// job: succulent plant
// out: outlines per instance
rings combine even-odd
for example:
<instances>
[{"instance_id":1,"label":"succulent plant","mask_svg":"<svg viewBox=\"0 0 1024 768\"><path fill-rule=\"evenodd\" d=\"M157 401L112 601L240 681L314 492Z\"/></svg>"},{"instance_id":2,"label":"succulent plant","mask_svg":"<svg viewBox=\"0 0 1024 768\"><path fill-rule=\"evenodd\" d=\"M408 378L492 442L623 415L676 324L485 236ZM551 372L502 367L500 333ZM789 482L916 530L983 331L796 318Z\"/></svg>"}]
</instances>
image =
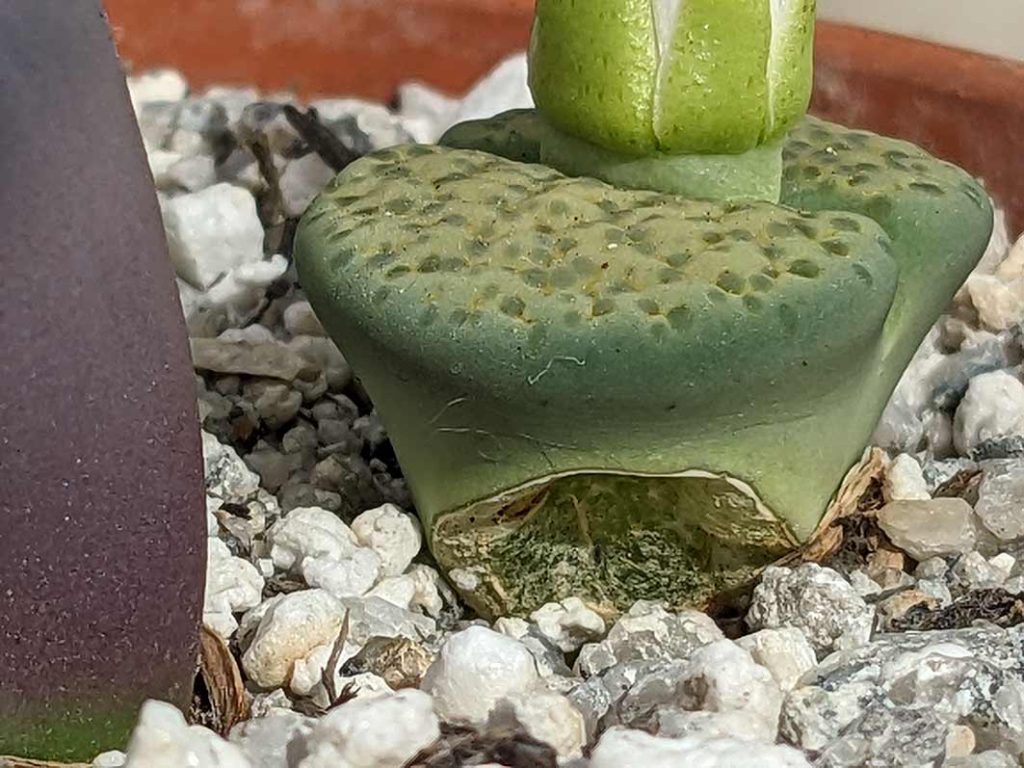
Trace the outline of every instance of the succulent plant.
<instances>
[{"instance_id":1,"label":"succulent plant","mask_svg":"<svg viewBox=\"0 0 1024 768\"><path fill-rule=\"evenodd\" d=\"M320 317L358 372L381 412L413 493L434 555L470 604L485 615L525 612L574 593L610 615L642 597L679 605L698 604L748 578L811 536L844 474L856 460L917 344L983 252L993 223L988 197L970 176L908 144L806 118L778 142L776 171L770 172L770 143L729 158L752 122L762 121L753 144L771 137L764 115L739 98L726 77L713 87L727 118L748 128L720 132L721 144L681 144L711 151L708 155L652 153L634 159L607 137L641 135L619 81L587 73L588 59L545 58L546 24L564 24L563 5L596 13L591 38L621 53L623 37L597 1L592 5L540 1L533 56L548 69L532 82L543 112L515 112L455 128L438 146L405 146L378 152L346 168L308 211L297 234L296 256L301 278ZM587 112L556 67L573 67L588 93L606 106L607 123L569 122L545 98L573 102L564 114ZM685 8L711 11L715 3L692 1ZM691 106L675 112L681 125L689 121Z\"/></svg>"}]
</instances>

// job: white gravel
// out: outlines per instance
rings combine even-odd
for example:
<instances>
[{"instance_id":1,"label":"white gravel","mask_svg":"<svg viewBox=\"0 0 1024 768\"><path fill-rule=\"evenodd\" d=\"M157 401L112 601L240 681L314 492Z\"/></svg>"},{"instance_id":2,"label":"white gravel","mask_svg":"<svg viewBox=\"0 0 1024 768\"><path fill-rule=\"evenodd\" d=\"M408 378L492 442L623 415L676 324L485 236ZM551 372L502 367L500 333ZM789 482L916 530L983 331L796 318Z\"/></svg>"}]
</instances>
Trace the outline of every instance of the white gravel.
<instances>
[{"instance_id":1,"label":"white gravel","mask_svg":"<svg viewBox=\"0 0 1024 768\"><path fill-rule=\"evenodd\" d=\"M878 513L878 524L895 545L919 561L933 557L968 553L973 550L976 542L975 516L971 505L961 498L943 498L924 501L894 501L882 508Z\"/></svg>"},{"instance_id":2,"label":"white gravel","mask_svg":"<svg viewBox=\"0 0 1024 768\"><path fill-rule=\"evenodd\" d=\"M286 595L278 601L262 616L253 638L242 658L242 665L249 679L266 690L279 687L289 682L295 663L318 647L333 642L338 636L344 620L344 606L326 590L310 589Z\"/></svg>"},{"instance_id":3,"label":"white gravel","mask_svg":"<svg viewBox=\"0 0 1024 768\"><path fill-rule=\"evenodd\" d=\"M418 690L406 690L395 693L354 701L329 713L319 721L306 741L308 755L299 764L299 768L392 768L403 765L420 751L436 740L440 734L438 719L430 696Z\"/></svg>"},{"instance_id":4,"label":"white gravel","mask_svg":"<svg viewBox=\"0 0 1024 768\"><path fill-rule=\"evenodd\" d=\"M1024 385L1013 371L1000 370L982 374L972 379L963 400L957 410L954 425L954 439L957 450L964 454L968 454L987 441L1024 434Z\"/></svg>"},{"instance_id":5,"label":"white gravel","mask_svg":"<svg viewBox=\"0 0 1024 768\"><path fill-rule=\"evenodd\" d=\"M375 509L364 512L353 521L352 530L360 543L376 552L382 561L384 574L388 576L398 576L406 570L420 550L422 543L422 537L418 521L413 517L392 504L386 504Z\"/></svg>"},{"instance_id":6,"label":"white gravel","mask_svg":"<svg viewBox=\"0 0 1024 768\"><path fill-rule=\"evenodd\" d=\"M811 563L806 563L793 570L769 566L754 592L747 618L748 625L755 629L795 627L803 631L818 655L826 654L837 648L855 647L868 642L873 623L873 611L842 576L834 570Z\"/></svg>"},{"instance_id":7,"label":"white gravel","mask_svg":"<svg viewBox=\"0 0 1024 768\"><path fill-rule=\"evenodd\" d=\"M810 764L800 752L789 747L769 745L753 745L744 739L688 737L676 739L661 738L644 732L614 728L606 732L592 755L591 768L713 768L739 768L743 766L757 766L761 768L810 768Z\"/></svg>"},{"instance_id":8,"label":"white gravel","mask_svg":"<svg viewBox=\"0 0 1024 768\"><path fill-rule=\"evenodd\" d=\"M530 651L520 642L482 626L472 626L449 637L442 647L438 657L428 670L423 681L423 689L435 697L435 708L442 717L448 720L476 723L484 723L499 702L506 697L540 688L540 676Z\"/></svg>"},{"instance_id":9,"label":"white gravel","mask_svg":"<svg viewBox=\"0 0 1024 768\"><path fill-rule=\"evenodd\" d=\"M163 219L171 258L180 277L197 289L206 290L234 268L263 260L264 233L252 195L247 191L227 183L221 183L201 190L165 199L162 206Z\"/></svg>"}]
</instances>

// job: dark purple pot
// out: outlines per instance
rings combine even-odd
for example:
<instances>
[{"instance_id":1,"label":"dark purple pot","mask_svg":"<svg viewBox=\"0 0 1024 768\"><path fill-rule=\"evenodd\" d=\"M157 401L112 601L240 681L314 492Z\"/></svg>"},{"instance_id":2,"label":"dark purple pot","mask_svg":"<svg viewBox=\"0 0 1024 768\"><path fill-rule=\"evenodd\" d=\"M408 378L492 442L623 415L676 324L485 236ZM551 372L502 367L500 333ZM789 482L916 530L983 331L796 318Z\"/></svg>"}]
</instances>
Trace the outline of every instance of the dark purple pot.
<instances>
[{"instance_id":1,"label":"dark purple pot","mask_svg":"<svg viewBox=\"0 0 1024 768\"><path fill-rule=\"evenodd\" d=\"M122 746L142 701L152 696L187 705L194 673L205 569L202 461L188 348L150 175L105 20L96 0L0 0L0 407L0 752L47 758L87 758L101 750Z\"/></svg>"}]
</instances>

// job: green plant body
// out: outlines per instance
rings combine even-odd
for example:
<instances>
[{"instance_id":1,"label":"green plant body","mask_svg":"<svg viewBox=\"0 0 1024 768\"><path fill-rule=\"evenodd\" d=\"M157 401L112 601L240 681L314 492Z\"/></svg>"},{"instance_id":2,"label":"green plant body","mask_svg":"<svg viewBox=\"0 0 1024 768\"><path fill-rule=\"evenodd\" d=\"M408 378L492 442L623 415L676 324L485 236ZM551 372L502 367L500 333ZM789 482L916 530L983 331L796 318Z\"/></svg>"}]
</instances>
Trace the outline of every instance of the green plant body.
<instances>
[{"instance_id":1,"label":"green plant body","mask_svg":"<svg viewBox=\"0 0 1024 768\"><path fill-rule=\"evenodd\" d=\"M736 131L701 127L682 106L675 121L722 137L721 143L679 144L705 154L673 153L663 143L616 146L607 136L647 136L624 82L584 73L606 109L597 131L569 124L541 97L539 111L519 111L456 127L436 146L402 146L378 152L347 167L303 217L294 250L301 279L319 316L357 371L382 414L422 518L432 552L468 602L483 615L525 614L546 602L576 595L609 616L646 597L677 606L703 604L721 590L737 586L811 536L844 475L860 455L891 392L924 335L980 257L991 234L992 212L986 194L969 175L909 144L809 118L768 121L721 79L712 88L737 121ZM556 82L576 43L537 70L539 51L572 5L596 51L604 34L619 35L601 0L585 5L540 0L532 58L534 92L550 86L549 98L579 101ZM793 42L795 62L776 73L776 102L803 111L803 46ZM619 57L614 68L648 67L643 49L607 42ZM719 3L690 1L681 13L709 12ZM687 103L672 86L665 103ZM793 13L807 4L772 3Z\"/></svg>"}]
</instances>

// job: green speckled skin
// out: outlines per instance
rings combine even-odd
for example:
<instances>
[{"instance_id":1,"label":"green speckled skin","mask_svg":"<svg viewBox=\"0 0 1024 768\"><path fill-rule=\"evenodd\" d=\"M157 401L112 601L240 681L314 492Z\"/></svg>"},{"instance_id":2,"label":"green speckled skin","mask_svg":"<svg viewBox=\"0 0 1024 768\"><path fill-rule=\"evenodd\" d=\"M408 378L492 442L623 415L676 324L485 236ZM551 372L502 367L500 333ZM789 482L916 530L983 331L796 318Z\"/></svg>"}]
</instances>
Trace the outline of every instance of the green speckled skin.
<instances>
[{"instance_id":1,"label":"green speckled skin","mask_svg":"<svg viewBox=\"0 0 1024 768\"><path fill-rule=\"evenodd\" d=\"M750 199L778 202L781 194L782 142L766 144L739 155L670 155L661 153L646 157L637 157L608 150L559 130L534 110L514 110L492 118L461 123L450 128L438 142L444 146L484 151L522 162L542 163L570 176L592 176L619 188L655 190L692 198L724 201Z\"/></svg>"},{"instance_id":2,"label":"green speckled skin","mask_svg":"<svg viewBox=\"0 0 1024 768\"><path fill-rule=\"evenodd\" d=\"M939 161L915 145L807 118L792 131L785 145L782 203L807 210L844 210L864 215L879 223L891 238L900 269L899 290L884 333L885 366L893 386L933 323L985 251L992 231L992 208L987 194L974 178L952 164Z\"/></svg>"},{"instance_id":3,"label":"green speckled skin","mask_svg":"<svg viewBox=\"0 0 1024 768\"><path fill-rule=\"evenodd\" d=\"M784 18L778 30L779 36L773 48L775 59L768 65L768 90L770 98L766 116L765 140L771 141L784 136L805 114L811 99L813 79L814 24L817 0L772 0Z\"/></svg>"},{"instance_id":4,"label":"green speckled skin","mask_svg":"<svg viewBox=\"0 0 1024 768\"><path fill-rule=\"evenodd\" d=\"M558 128L596 145L625 155L644 156L657 152L670 153L736 154L781 137L803 114L810 99L815 0L633 0L538 0L530 49L530 85L536 104ZM659 8L675 7L676 11L659 23Z\"/></svg>"},{"instance_id":5,"label":"green speckled skin","mask_svg":"<svg viewBox=\"0 0 1024 768\"><path fill-rule=\"evenodd\" d=\"M767 64L771 37L770 0L682 0L678 32L673 36L669 54L655 84L654 102L655 106L654 127L659 150L677 153L737 153L749 150L762 141L768 121L768 91Z\"/></svg>"},{"instance_id":6,"label":"green speckled skin","mask_svg":"<svg viewBox=\"0 0 1024 768\"><path fill-rule=\"evenodd\" d=\"M889 395L918 343L984 250L992 223L985 193L966 174L908 145L812 120L803 122L786 141L782 206L759 202L706 203L657 192L616 189L591 178L568 178L548 167L498 158L539 159L529 122L519 115L515 124L484 133L486 151L415 146L387 149L349 166L307 212L296 238L297 267L315 309L375 398L410 484L434 552L471 604L486 615L527 612L546 601L577 593L610 615L641 596L692 605L742 581L813 531L843 475L859 455Z\"/></svg>"},{"instance_id":7,"label":"green speckled skin","mask_svg":"<svg viewBox=\"0 0 1024 768\"><path fill-rule=\"evenodd\" d=\"M888 358L902 371L946 300L958 289L986 246L991 233L991 207L987 195L976 180L954 165L937 160L914 144L840 126L808 117L795 126L783 144L783 172L779 201L799 211L853 211L878 222L892 239L901 274L898 296L887 327ZM564 162L558 153L544 147L560 145L551 135L557 131L534 110L514 110L486 120L466 122L453 127L440 139L444 145L467 149L479 149L513 159L525 158L528 163L543 160L570 174L575 160ZM601 177L615 173L596 160L579 174ZM697 182L675 179L667 184L696 186ZM668 174L664 171L651 174L658 183ZM505 150L515 140L516 155Z\"/></svg>"},{"instance_id":8,"label":"green speckled skin","mask_svg":"<svg viewBox=\"0 0 1024 768\"><path fill-rule=\"evenodd\" d=\"M651 0L540 0L536 5L529 53L530 65L530 87L536 102L550 118L563 129L609 149L635 155L647 154L658 147L654 127L653 77L658 65Z\"/></svg>"}]
</instances>

